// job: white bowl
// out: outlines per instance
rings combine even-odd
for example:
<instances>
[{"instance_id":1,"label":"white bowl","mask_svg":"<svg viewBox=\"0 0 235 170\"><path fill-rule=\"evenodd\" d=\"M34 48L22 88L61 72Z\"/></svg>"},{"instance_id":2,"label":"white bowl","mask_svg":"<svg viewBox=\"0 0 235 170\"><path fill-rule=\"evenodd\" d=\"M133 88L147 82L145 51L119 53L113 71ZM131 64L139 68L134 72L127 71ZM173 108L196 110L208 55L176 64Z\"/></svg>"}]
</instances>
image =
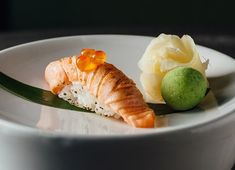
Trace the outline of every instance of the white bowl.
<instances>
[{"instance_id":1,"label":"white bowl","mask_svg":"<svg viewBox=\"0 0 235 170\"><path fill-rule=\"evenodd\" d=\"M130 127L122 122L92 114L54 108L27 101L0 89L1 100L0 105L0 169L8 170L43 169L100 169L151 169L169 170L173 169L188 170L230 170L235 160L235 60L214 50L197 45L201 57L211 60L206 74L210 81L211 90L203 102L197 108L187 112L169 114L159 119L162 127L151 129L138 129ZM62 57L79 53L82 48L92 48L105 50L108 56L108 62L113 63L136 82L138 87L142 90L139 80L139 70L136 63L141 57L145 49L153 37L117 35L86 35L80 36L66 37L51 39L29 43L7 49L0 52L0 67L2 72L22 82L39 88L48 89L44 79L44 69L49 62Z\"/></svg>"}]
</instances>

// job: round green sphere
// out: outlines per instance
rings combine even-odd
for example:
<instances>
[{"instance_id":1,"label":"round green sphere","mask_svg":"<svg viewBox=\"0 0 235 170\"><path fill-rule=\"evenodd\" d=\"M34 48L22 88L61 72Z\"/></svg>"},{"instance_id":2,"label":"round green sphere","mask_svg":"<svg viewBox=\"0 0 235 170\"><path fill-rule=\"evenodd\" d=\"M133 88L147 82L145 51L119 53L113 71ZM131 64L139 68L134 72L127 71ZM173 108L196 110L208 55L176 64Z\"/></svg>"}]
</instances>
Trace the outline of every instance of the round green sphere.
<instances>
[{"instance_id":1,"label":"round green sphere","mask_svg":"<svg viewBox=\"0 0 235 170\"><path fill-rule=\"evenodd\" d=\"M191 109L197 105L205 96L207 89L207 81L200 72L192 68L188 67L178 67L168 72L164 77L162 81L161 88L161 92L162 96L166 103L168 105L174 109L184 111L182 110L187 110Z\"/></svg>"}]
</instances>

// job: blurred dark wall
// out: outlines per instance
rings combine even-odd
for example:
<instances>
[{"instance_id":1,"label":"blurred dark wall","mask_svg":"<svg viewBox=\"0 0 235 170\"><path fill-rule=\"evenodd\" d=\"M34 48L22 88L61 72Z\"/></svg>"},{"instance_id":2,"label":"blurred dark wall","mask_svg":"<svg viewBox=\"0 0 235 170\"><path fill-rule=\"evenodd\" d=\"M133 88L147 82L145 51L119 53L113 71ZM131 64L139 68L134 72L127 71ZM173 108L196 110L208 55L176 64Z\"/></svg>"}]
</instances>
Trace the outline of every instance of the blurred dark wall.
<instances>
[{"instance_id":1,"label":"blurred dark wall","mask_svg":"<svg viewBox=\"0 0 235 170\"><path fill-rule=\"evenodd\" d=\"M7 4L5 0L1 0L3 1L0 0L0 26L0 30L5 30L6 29L8 24L7 23Z\"/></svg>"},{"instance_id":2,"label":"blurred dark wall","mask_svg":"<svg viewBox=\"0 0 235 170\"><path fill-rule=\"evenodd\" d=\"M203 0L196 0L192 1L188 0L179 0L175 1L163 0L137 0L133 1L123 0L72 0L10 0L0 0L0 30L10 31L23 30L48 29L60 29L69 28L75 29L81 27L104 27L129 26L136 27L141 26L150 27L167 26L165 27L178 26L185 27L189 26L204 27L223 28L224 31L233 31L235 23L235 10L232 1L216 0L211 0L207 1Z\"/></svg>"}]
</instances>

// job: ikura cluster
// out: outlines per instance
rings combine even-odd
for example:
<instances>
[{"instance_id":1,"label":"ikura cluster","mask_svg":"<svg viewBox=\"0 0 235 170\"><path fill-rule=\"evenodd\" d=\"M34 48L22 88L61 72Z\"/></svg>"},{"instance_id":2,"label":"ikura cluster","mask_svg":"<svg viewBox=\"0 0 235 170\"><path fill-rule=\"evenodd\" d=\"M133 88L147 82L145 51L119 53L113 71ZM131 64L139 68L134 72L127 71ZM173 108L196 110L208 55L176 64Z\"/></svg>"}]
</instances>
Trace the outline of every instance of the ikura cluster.
<instances>
[{"instance_id":1,"label":"ikura cluster","mask_svg":"<svg viewBox=\"0 0 235 170\"><path fill-rule=\"evenodd\" d=\"M78 59L76 65L77 63L78 68L82 71L90 71L96 69L99 65L104 64L104 63L106 60L106 55L104 51L91 49L90 49L87 48L82 50L80 55Z\"/></svg>"}]
</instances>

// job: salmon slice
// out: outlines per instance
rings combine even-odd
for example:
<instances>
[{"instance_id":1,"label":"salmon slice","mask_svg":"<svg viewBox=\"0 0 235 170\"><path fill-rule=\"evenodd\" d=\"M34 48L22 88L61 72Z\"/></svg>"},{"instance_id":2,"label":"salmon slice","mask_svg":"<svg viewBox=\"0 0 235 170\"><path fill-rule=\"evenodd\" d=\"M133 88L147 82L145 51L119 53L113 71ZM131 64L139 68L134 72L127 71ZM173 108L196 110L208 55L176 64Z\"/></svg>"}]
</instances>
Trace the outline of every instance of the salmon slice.
<instances>
[{"instance_id":1,"label":"salmon slice","mask_svg":"<svg viewBox=\"0 0 235 170\"><path fill-rule=\"evenodd\" d=\"M155 123L155 114L153 110L149 108L145 102L141 93L136 86L136 84L130 79L121 71L111 64L107 63L100 65L95 69L88 72L80 71L76 64L78 59L77 55L72 57L66 57L56 61L49 63L45 70L45 78L52 92L53 93L58 95L62 90L65 87L72 84L75 81L80 83L84 89L88 91L90 95L94 96L98 101L114 112L122 117L125 122L134 127L141 128L153 128Z\"/></svg>"}]
</instances>

